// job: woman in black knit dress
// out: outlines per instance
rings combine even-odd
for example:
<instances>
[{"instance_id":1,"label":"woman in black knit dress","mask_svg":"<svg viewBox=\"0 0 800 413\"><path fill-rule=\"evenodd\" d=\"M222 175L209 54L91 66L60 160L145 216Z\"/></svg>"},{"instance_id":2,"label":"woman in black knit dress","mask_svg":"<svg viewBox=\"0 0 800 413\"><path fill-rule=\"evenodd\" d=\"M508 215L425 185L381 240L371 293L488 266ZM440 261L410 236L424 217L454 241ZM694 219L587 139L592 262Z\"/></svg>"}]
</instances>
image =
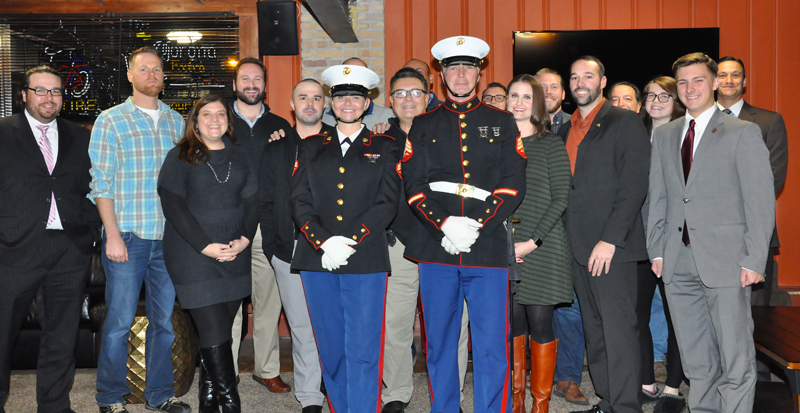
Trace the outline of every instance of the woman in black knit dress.
<instances>
[{"instance_id":1,"label":"woman in black knit dress","mask_svg":"<svg viewBox=\"0 0 800 413\"><path fill-rule=\"evenodd\" d=\"M202 366L199 386L200 412L218 412L221 406L223 413L241 412L241 405L236 387L230 333L234 318L243 298L251 293L251 260L249 244L255 233L257 222L257 187L256 176L244 152L236 143L231 122L231 111L219 95L206 95L198 101L188 116L184 137L167 155L159 176L158 189L166 219L163 247L166 266L182 307L188 309L198 329Z\"/></svg>"}]
</instances>

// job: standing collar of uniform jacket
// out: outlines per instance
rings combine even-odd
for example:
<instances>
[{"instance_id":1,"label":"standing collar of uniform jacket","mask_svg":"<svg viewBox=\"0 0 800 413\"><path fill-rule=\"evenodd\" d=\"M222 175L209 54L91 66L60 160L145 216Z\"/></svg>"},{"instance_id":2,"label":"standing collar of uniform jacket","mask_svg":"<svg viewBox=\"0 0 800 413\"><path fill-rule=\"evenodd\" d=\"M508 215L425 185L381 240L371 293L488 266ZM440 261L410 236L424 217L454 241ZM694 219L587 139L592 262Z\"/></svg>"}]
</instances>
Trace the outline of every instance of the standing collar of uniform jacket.
<instances>
[{"instance_id":1,"label":"standing collar of uniform jacket","mask_svg":"<svg viewBox=\"0 0 800 413\"><path fill-rule=\"evenodd\" d=\"M462 113L470 111L478 107L482 103L480 99L477 95L470 100L462 103L456 102L452 100L448 97L444 105L448 110L455 112Z\"/></svg>"}]
</instances>

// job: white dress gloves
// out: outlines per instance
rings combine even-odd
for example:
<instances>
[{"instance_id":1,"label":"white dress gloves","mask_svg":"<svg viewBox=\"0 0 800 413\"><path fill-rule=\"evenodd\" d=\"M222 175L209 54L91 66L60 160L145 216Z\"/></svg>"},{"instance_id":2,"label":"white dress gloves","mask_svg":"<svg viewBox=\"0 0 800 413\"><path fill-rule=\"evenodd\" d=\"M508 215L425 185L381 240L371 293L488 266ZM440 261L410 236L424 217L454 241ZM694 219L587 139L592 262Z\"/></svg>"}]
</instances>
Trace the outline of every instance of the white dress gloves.
<instances>
[{"instance_id":1,"label":"white dress gloves","mask_svg":"<svg viewBox=\"0 0 800 413\"><path fill-rule=\"evenodd\" d=\"M322 244L320 248L324 251L321 261L323 268L329 271L333 271L343 266L348 264L347 259L357 251L350 246L358 243L356 241L342 236L332 236Z\"/></svg>"},{"instance_id":2,"label":"white dress gloves","mask_svg":"<svg viewBox=\"0 0 800 413\"><path fill-rule=\"evenodd\" d=\"M456 216L449 216L441 228L446 237L442 240L442 245L448 253L453 254L460 252L464 252L468 253L472 250L470 248L478 238L479 234L478 230L482 227L482 224L468 217ZM448 245L445 239L449 241L453 248ZM458 252L452 252L454 248Z\"/></svg>"}]
</instances>

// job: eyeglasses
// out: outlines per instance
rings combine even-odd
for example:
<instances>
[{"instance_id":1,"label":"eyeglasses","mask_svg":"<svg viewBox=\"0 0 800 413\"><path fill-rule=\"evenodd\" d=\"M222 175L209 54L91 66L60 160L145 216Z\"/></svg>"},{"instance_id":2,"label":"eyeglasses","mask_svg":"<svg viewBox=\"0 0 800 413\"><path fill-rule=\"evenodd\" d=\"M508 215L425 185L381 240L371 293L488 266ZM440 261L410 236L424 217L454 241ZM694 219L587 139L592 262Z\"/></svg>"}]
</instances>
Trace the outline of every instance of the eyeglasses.
<instances>
[{"instance_id":1,"label":"eyeglasses","mask_svg":"<svg viewBox=\"0 0 800 413\"><path fill-rule=\"evenodd\" d=\"M657 95L653 93L648 93L646 96L646 101L651 102L656 100L657 98L659 102L665 103L668 102L671 97L673 96L667 93L662 93Z\"/></svg>"},{"instance_id":2,"label":"eyeglasses","mask_svg":"<svg viewBox=\"0 0 800 413\"><path fill-rule=\"evenodd\" d=\"M486 95L484 96L483 97L483 101L487 103L492 102L493 100L497 102L502 102L506 100L506 96L502 95Z\"/></svg>"},{"instance_id":3,"label":"eyeglasses","mask_svg":"<svg viewBox=\"0 0 800 413\"><path fill-rule=\"evenodd\" d=\"M49 93L53 96L62 96L63 94L63 90L61 89L47 89L39 87L40 88L34 88L26 87L27 90L29 90L33 91L35 95L40 96L45 96Z\"/></svg>"},{"instance_id":4,"label":"eyeglasses","mask_svg":"<svg viewBox=\"0 0 800 413\"><path fill-rule=\"evenodd\" d=\"M399 89L392 92L391 91L391 95L399 99L405 99L410 92L411 98L419 98L425 95L425 91L421 89L413 89L409 90Z\"/></svg>"}]
</instances>

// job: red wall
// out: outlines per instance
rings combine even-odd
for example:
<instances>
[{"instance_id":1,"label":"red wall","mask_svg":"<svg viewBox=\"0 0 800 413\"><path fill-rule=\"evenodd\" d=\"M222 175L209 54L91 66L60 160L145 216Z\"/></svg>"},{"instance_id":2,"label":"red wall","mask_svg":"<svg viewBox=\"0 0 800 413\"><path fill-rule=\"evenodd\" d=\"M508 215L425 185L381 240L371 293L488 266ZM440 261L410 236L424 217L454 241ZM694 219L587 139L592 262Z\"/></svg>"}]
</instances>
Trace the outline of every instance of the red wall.
<instances>
[{"instance_id":1,"label":"red wall","mask_svg":"<svg viewBox=\"0 0 800 413\"><path fill-rule=\"evenodd\" d=\"M570 30L720 27L720 56L734 55L742 59L747 67L748 86L745 97L751 104L780 112L786 121L790 142L790 159L787 183L778 201L777 218L782 247L778 256L780 285L784 287L800 287L800 272L791 270L800 267L800 215L791 213L800 203L800 147L794 145L800 129L800 113L793 69L800 67L800 56L796 42L800 37L800 2L795 0L478 0L387 0L385 5L386 55L386 74L391 74L412 57L431 62L430 48L437 40L454 35L470 35L485 39L491 47L487 66L483 73L480 89L489 81L509 82L512 76L512 30ZM437 79L436 89L441 97L441 82ZM778 87L788 81L791 87Z\"/></svg>"}]
</instances>

